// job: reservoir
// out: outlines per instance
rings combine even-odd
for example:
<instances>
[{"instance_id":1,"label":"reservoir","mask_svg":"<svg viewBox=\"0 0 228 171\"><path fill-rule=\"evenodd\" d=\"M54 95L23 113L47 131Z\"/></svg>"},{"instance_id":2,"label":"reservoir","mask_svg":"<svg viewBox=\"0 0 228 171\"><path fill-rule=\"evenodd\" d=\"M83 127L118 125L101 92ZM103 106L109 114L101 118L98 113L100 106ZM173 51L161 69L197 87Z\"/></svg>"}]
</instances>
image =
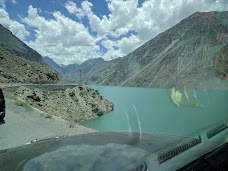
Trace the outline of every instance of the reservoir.
<instances>
[{"instance_id":1,"label":"reservoir","mask_svg":"<svg viewBox=\"0 0 228 171\"><path fill-rule=\"evenodd\" d=\"M173 101L171 97L171 89L157 88L120 87L103 86L90 86L94 89L98 90L103 96L114 104L114 111L107 113L100 117L82 123L82 125L101 131L140 131L148 133L154 133L174 135L185 136L192 136L212 126L228 120L228 90L207 90L203 89L197 90L188 90L187 92L180 89L182 96L189 99L192 97L196 98L199 105L193 104L191 99L191 103L187 100L178 106Z\"/></svg>"}]
</instances>

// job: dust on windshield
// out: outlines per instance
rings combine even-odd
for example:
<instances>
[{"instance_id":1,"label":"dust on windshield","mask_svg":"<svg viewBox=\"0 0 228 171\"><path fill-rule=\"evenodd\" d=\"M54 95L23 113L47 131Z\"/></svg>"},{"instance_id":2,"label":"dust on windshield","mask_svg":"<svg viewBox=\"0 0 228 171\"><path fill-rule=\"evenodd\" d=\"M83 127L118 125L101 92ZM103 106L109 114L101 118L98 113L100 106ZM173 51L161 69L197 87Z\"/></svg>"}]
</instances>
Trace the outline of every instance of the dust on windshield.
<instances>
[{"instance_id":1,"label":"dust on windshield","mask_svg":"<svg viewBox=\"0 0 228 171\"><path fill-rule=\"evenodd\" d=\"M202 1L172 1L134 0L130 1L120 0L87 1L63 0L54 1L34 0L29 1L3 0L0 5L0 86L3 91L5 99L5 108L1 105L1 114L5 110L5 115L0 118L4 123L0 125L1 131L1 149L9 148L25 144L34 139L63 135L72 135L85 134L98 131L153 133L183 136L194 136L199 132L227 120L228 74L228 21L227 2L223 0L212 1L208 2ZM8 137L14 137L16 141Z\"/></svg>"}]
</instances>

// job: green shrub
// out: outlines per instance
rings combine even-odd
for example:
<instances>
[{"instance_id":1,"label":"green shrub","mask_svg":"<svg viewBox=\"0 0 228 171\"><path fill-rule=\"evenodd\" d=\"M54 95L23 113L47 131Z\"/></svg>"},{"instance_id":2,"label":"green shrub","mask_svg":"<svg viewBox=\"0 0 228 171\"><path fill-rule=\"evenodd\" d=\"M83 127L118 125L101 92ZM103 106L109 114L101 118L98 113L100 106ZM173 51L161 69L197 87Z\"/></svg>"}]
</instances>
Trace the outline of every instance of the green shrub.
<instances>
[{"instance_id":1,"label":"green shrub","mask_svg":"<svg viewBox=\"0 0 228 171\"><path fill-rule=\"evenodd\" d=\"M14 100L14 103L15 105L24 107L27 112L34 110L33 109L28 103L19 99L18 98L17 96L10 92L4 92L5 99L6 98L13 100Z\"/></svg>"},{"instance_id":2,"label":"green shrub","mask_svg":"<svg viewBox=\"0 0 228 171\"><path fill-rule=\"evenodd\" d=\"M5 99L6 98L13 100L16 100L17 98L17 96L12 93L8 92L4 92Z\"/></svg>"},{"instance_id":3,"label":"green shrub","mask_svg":"<svg viewBox=\"0 0 228 171\"><path fill-rule=\"evenodd\" d=\"M14 103L15 105L24 107L27 112L32 111L33 110L31 106L27 103L23 101L22 101L17 98Z\"/></svg>"}]
</instances>

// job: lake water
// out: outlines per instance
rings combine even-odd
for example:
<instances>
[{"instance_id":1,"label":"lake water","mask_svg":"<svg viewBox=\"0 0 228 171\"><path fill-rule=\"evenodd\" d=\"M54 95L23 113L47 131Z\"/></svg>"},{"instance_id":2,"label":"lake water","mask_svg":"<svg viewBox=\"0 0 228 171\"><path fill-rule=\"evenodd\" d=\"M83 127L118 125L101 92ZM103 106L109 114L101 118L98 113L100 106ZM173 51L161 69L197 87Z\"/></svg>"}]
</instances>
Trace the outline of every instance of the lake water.
<instances>
[{"instance_id":1,"label":"lake water","mask_svg":"<svg viewBox=\"0 0 228 171\"><path fill-rule=\"evenodd\" d=\"M173 135L189 136L194 135L203 130L214 125L228 120L228 90L196 90L198 99L202 106L196 106L185 103L181 104L180 107L174 104L170 96L171 89L151 88L121 87L100 86L90 86L97 90L107 99L114 103L114 111L106 114L96 119L84 122L82 125L102 131L140 131L150 133L157 133ZM188 96L192 95L190 90Z\"/></svg>"}]
</instances>

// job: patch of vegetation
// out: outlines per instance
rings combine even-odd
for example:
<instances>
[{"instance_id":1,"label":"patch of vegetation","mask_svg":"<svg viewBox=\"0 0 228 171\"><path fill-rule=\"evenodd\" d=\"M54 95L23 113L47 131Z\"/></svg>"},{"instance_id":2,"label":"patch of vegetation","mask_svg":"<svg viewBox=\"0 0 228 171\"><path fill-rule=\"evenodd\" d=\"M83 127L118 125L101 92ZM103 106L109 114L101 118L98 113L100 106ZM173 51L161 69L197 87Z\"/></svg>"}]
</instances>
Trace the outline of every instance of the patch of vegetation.
<instances>
[{"instance_id":1,"label":"patch of vegetation","mask_svg":"<svg viewBox=\"0 0 228 171\"><path fill-rule=\"evenodd\" d=\"M17 96L9 92L4 92L5 99L6 98L13 100L16 100L17 98Z\"/></svg>"},{"instance_id":2,"label":"patch of vegetation","mask_svg":"<svg viewBox=\"0 0 228 171\"><path fill-rule=\"evenodd\" d=\"M14 102L15 105L24 107L27 112L34 110L33 109L28 103L19 99L18 98L17 96L12 93L8 92L4 92L5 99L6 98L10 99L15 101Z\"/></svg>"},{"instance_id":3,"label":"patch of vegetation","mask_svg":"<svg viewBox=\"0 0 228 171\"><path fill-rule=\"evenodd\" d=\"M31 106L26 102L22 101L21 100L17 98L14 103L15 105L24 107L27 112L32 111L33 110Z\"/></svg>"}]
</instances>

